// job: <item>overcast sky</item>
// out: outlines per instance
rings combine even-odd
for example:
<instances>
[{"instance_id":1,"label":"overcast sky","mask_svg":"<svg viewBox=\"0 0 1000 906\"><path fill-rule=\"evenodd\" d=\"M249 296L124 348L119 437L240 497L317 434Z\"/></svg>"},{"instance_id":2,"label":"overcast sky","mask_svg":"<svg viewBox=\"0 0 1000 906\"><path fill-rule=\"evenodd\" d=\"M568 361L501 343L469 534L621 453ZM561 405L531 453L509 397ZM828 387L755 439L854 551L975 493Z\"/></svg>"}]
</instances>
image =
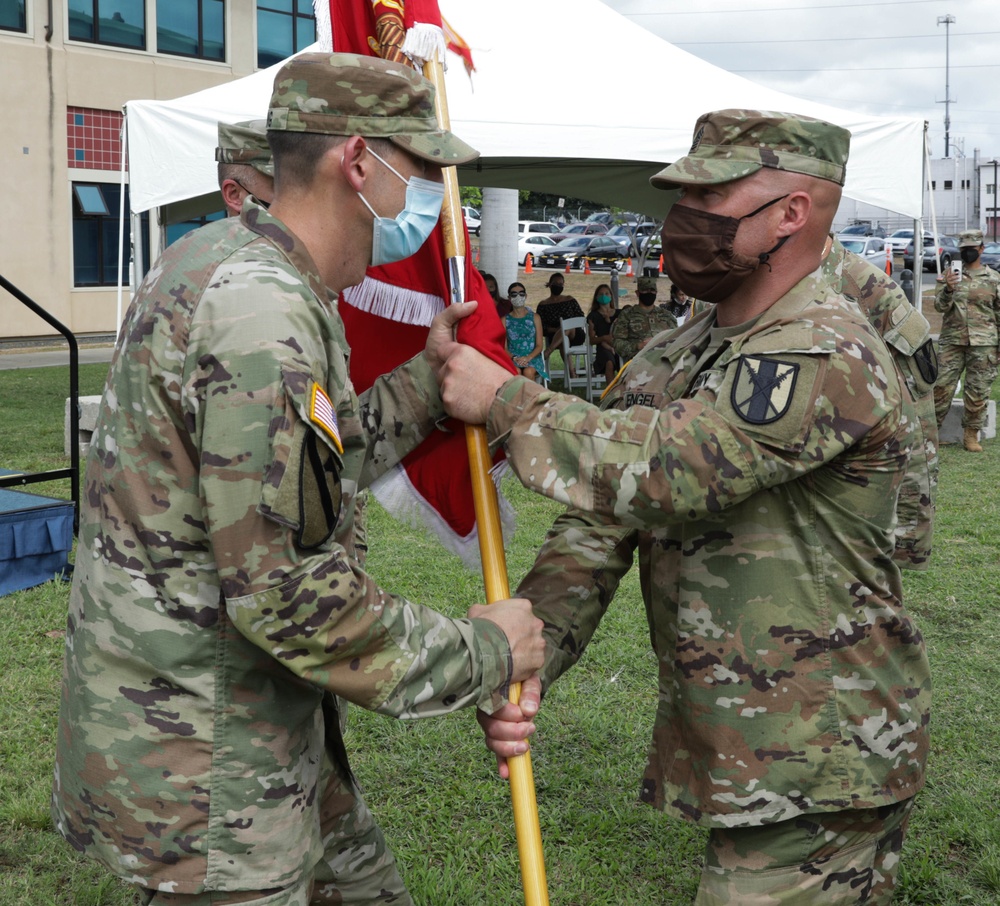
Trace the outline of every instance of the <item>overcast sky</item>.
<instances>
[{"instance_id":1,"label":"overcast sky","mask_svg":"<svg viewBox=\"0 0 1000 906\"><path fill-rule=\"evenodd\" d=\"M945 99L950 97L950 126L951 156L972 156L977 147L984 161L1000 156L1000 0L884 0L877 2L818 0L602 0L605 4L650 31L701 59L770 88L810 100L866 114L908 116L928 120L932 157L945 156ZM642 92L647 103L659 92L684 86L648 85ZM937 23L947 15L955 19L949 26Z\"/></svg>"}]
</instances>

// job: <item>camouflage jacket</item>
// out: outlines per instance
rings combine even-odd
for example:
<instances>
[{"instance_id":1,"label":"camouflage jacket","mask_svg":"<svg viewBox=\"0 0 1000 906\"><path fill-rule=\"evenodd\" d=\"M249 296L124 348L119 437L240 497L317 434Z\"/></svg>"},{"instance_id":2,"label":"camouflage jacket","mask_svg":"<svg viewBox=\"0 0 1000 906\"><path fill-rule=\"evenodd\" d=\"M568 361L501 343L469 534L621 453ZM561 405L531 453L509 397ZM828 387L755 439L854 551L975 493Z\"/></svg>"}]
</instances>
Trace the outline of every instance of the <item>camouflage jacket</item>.
<instances>
[{"instance_id":1,"label":"camouflage jacket","mask_svg":"<svg viewBox=\"0 0 1000 906\"><path fill-rule=\"evenodd\" d=\"M875 266L847 249L835 238L822 268L834 288L855 301L883 339L892 355L903 390L913 407L915 419L907 412L906 417L914 422L910 458L898 499L894 559L902 569L927 569L932 547L934 511L938 473L938 432L934 407L933 391L938 369L936 351L927 319L911 305L901 287Z\"/></svg>"},{"instance_id":2,"label":"camouflage jacket","mask_svg":"<svg viewBox=\"0 0 1000 906\"><path fill-rule=\"evenodd\" d=\"M211 224L173 245L152 268L123 324L87 465L76 567L70 601L52 811L58 831L78 850L93 855L130 882L180 893L285 887L321 855L318 785L326 733L321 702L327 691L398 718L435 715L476 703L493 711L509 681L510 651L503 633L488 620L452 620L379 589L352 558L354 495L431 432L442 410L431 370L422 354L376 382L359 400L348 378L347 347L334 303L301 241L261 208L248 203L241 218Z\"/></svg>"},{"instance_id":3,"label":"camouflage jacket","mask_svg":"<svg viewBox=\"0 0 1000 906\"><path fill-rule=\"evenodd\" d=\"M647 311L637 304L622 308L612 326L613 345L617 353L624 362L634 357L639 350L639 343L645 339L649 339L662 331L675 329L677 325L677 319L673 314L657 306Z\"/></svg>"},{"instance_id":4,"label":"camouflage jacket","mask_svg":"<svg viewBox=\"0 0 1000 906\"><path fill-rule=\"evenodd\" d=\"M1000 274L988 267L982 266L971 270L967 267L963 267L962 279L953 291L949 292L944 281L939 285L935 297L935 309L943 314L939 345L978 346L997 346L1000 335Z\"/></svg>"},{"instance_id":5,"label":"camouflage jacket","mask_svg":"<svg viewBox=\"0 0 1000 906\"><path fill-rule=\"evenodd\" d=\"M709 341L714 315L701 314L672 334L661 335L630 363L598 409L517 378L504 385L489 414L489 436L506 440L509 461L525 485L573 507L555 523L535 565L519 589L545 621L549 646L543 680L547 685L580 657L638 549L641 585L659 670L659 704L641 798L706 826L747 826L780 821L801 813L877 806L910 797L922 786L928 747L930 680L923 640L902 604L900 573L891 556L895 501L909 451L901 439L902 397L891 356L856 306L833 292L819 268L769 309L745 333L729 338L707 368L694 369Z\"/></svg>"}]
</instances>

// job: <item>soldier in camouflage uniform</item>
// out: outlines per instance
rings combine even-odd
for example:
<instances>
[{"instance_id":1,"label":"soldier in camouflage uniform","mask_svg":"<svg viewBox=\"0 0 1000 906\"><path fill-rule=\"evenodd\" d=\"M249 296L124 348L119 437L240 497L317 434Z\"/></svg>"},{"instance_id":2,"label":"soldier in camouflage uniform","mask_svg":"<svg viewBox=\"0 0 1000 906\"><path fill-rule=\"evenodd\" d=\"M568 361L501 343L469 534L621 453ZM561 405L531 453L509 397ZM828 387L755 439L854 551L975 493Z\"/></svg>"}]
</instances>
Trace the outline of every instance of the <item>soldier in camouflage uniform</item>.
<instances>
[{"instance_id":1,"label":"soldier in camouflage uniform","mask_svg":"<svg viewBox=\"0 0 1000 906\"><path fill-rule=\"evenodd\" d=\"M841 194L850 135L837 126L787 114L726 109L700 118L690 154L652 178L656 187L682 189L662 228L668 274L688 293L715 305L670 334L661 334L632 360L597 408L503 374L467 347L456 351L443 370L445 408L467 420L486 419L489 438L506 443L509 462L527 486L567 504L521 589L545 621L549 646L540 684L546 687L581 656L637 551L652 644L660 667L659 705L640 798L711 831L696 904L888 904L913 797L922 786L929 743L930 678L923 640L902 603L899 568L892 559L896 499L906 468L916 419L887 347L855 303L834 289L822 266L826 240ZM493 751L504 758L522 750L537 710L540 686L533 678L523 685L520 704L480 718Z\"/></svg>"},{"instance_id":2,"label":"soldier in camouflage uniform","mask_svg":"<svg viewBox=\"0 0 1000 906\"><path fill-rule=\"evenodd\" d=\"M670 312L655 305L657 294L657 281L655 277L643 276L637 279L637 293L638 304L625 307L620 311L612 327L612 334L615 351L623 362L630 360L657 334L677 327L677 318Z\"/></svg>"},{"instance_id":3,"label":"soldier in camouflage uniform","mask_svg":"<svg viewBox=\"0 0 1000 906\"><path fill-rule=\"evenodd\" d=\"M251 195L267 208L273 200L274 193L272 153L266 137L266 124L264 119L233 124L219 122L218 127L218 145L215 152L220 190L229 216L239 216L244 200Z\"/></svg>"},{"instance_id":4,"label":"soldier in camouflage uniform","mask_svg":"<svg viewBox=\"0 0 1000 906\"><path fill-rule=\"evenodd\" d=\"M927 319L912 306L900 286L874 265L847 249L832 235L822 267L836 290L856 301L882 338L893 357L903 393L908 394L917 415L907 472L898 496L894 557L901 569L927 569L932 548L934 511L938 473L938 431L934 409L933 391L937 373L936 350Z\"/></svg>"},{"instance_id":5,"label":"soldier in camouflage uniform","mask_svg":"<svg viewBox=\"0 0 1000 906\"><path fill-rule=\"evenodd\" d=\"M277 74L270 112L277 194L270 212L248 199L241 216L210 224L173 245L151 269L123 324L88 462L68 625L53 797L54 825L71 844L143 890L141 902L177 906L411 903L390 853L350 774L331 693L394 717L434 716L473 704L490 711L504 703L508 685L542 664L541 626L526 601L508 601L454 620L380 589L352 556L354 494L431 433L443 410L434 379L463 308L445 310L432 325L426 351L379 380L359 400L348 379L348 354L335 293L360 281L372 257L375 232L368 204L387 215L409 216L416 174L439 186L441 164L474 159L477 152L435 124L432 85L411 69L366 56L310 54L293 59Z\"/></svg>"},{"instance_id":6,"label":"soldier in camouflage uniform","mask_svg":"<svg viewBox=\"0 0 1000 906\"><path fill-rule=\"evenodd\" d=\"M998 341L1000 337L1000 275L979 260L984 246L982 231L968 230L960 233L959 244L963 264L961 278L950 270L944 277L935 294L935 309L943 315L939 337L940 357L940 372L934 392L937 425L941 425L949 411L959 378L965 373L964 404L962 420L964 448L970 452L983 452L978 435L985 422L987 405L998 368Z\"/></svg>"}]
</instances>

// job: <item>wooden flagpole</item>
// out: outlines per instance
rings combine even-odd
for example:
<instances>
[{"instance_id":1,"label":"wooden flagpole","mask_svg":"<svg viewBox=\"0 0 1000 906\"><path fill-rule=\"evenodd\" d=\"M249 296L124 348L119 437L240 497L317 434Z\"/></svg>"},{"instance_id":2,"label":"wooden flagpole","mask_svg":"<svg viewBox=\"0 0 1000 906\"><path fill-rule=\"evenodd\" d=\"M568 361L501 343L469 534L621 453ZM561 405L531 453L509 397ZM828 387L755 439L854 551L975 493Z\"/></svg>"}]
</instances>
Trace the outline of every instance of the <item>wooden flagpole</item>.
<instances>
[{"instance_id":1,"label":"wooden flagpole","mask_svg":"<svg viewBox=\"0 0 1000 906\"><path fill-rule=\"evenodd\" d=\"M472 474L474 501L487 604L508 598L510 593L496 487L490 474L491 462L485 428L481 425L466 425L466 438ZM508 760L513 811L525 902L526 906L548 906L549 902L530 751ZM441 218L446 254L449 264L451 303L465 301L465 258L467 253L456 167L443 168L445 195ZM424 64L423 73L435 86L438 124L444 129L451 130L442 62L436 58ZM520 684L512 684L509 700L517 704L520 694Z\"/></svg>"}]
</instances>

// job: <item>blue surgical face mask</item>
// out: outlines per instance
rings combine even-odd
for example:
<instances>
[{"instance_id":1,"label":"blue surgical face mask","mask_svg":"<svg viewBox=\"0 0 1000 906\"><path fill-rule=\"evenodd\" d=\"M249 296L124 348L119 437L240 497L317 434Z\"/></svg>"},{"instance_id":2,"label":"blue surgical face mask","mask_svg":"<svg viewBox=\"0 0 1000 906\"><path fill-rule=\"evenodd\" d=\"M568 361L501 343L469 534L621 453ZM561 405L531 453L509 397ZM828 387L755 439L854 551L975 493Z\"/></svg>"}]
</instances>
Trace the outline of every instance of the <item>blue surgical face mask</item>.
<instances>
[{"instance_id":1,"label":"blue surgical face mask","mask_svg":"<svg viewBox=\"0 0 1000 906\"><path fill-rule=\"evenodd\" d=\"M360 192L359 197L373 215L373 242L371 264L375 266L393 263L407 258L416 253L428 238L439 218L444 196L444 184L412 176L409 181L370 148L367 149L371 154L407 185L405 205L402 211L394 218L380 217Z\"/></svg>"}]
</instances>

